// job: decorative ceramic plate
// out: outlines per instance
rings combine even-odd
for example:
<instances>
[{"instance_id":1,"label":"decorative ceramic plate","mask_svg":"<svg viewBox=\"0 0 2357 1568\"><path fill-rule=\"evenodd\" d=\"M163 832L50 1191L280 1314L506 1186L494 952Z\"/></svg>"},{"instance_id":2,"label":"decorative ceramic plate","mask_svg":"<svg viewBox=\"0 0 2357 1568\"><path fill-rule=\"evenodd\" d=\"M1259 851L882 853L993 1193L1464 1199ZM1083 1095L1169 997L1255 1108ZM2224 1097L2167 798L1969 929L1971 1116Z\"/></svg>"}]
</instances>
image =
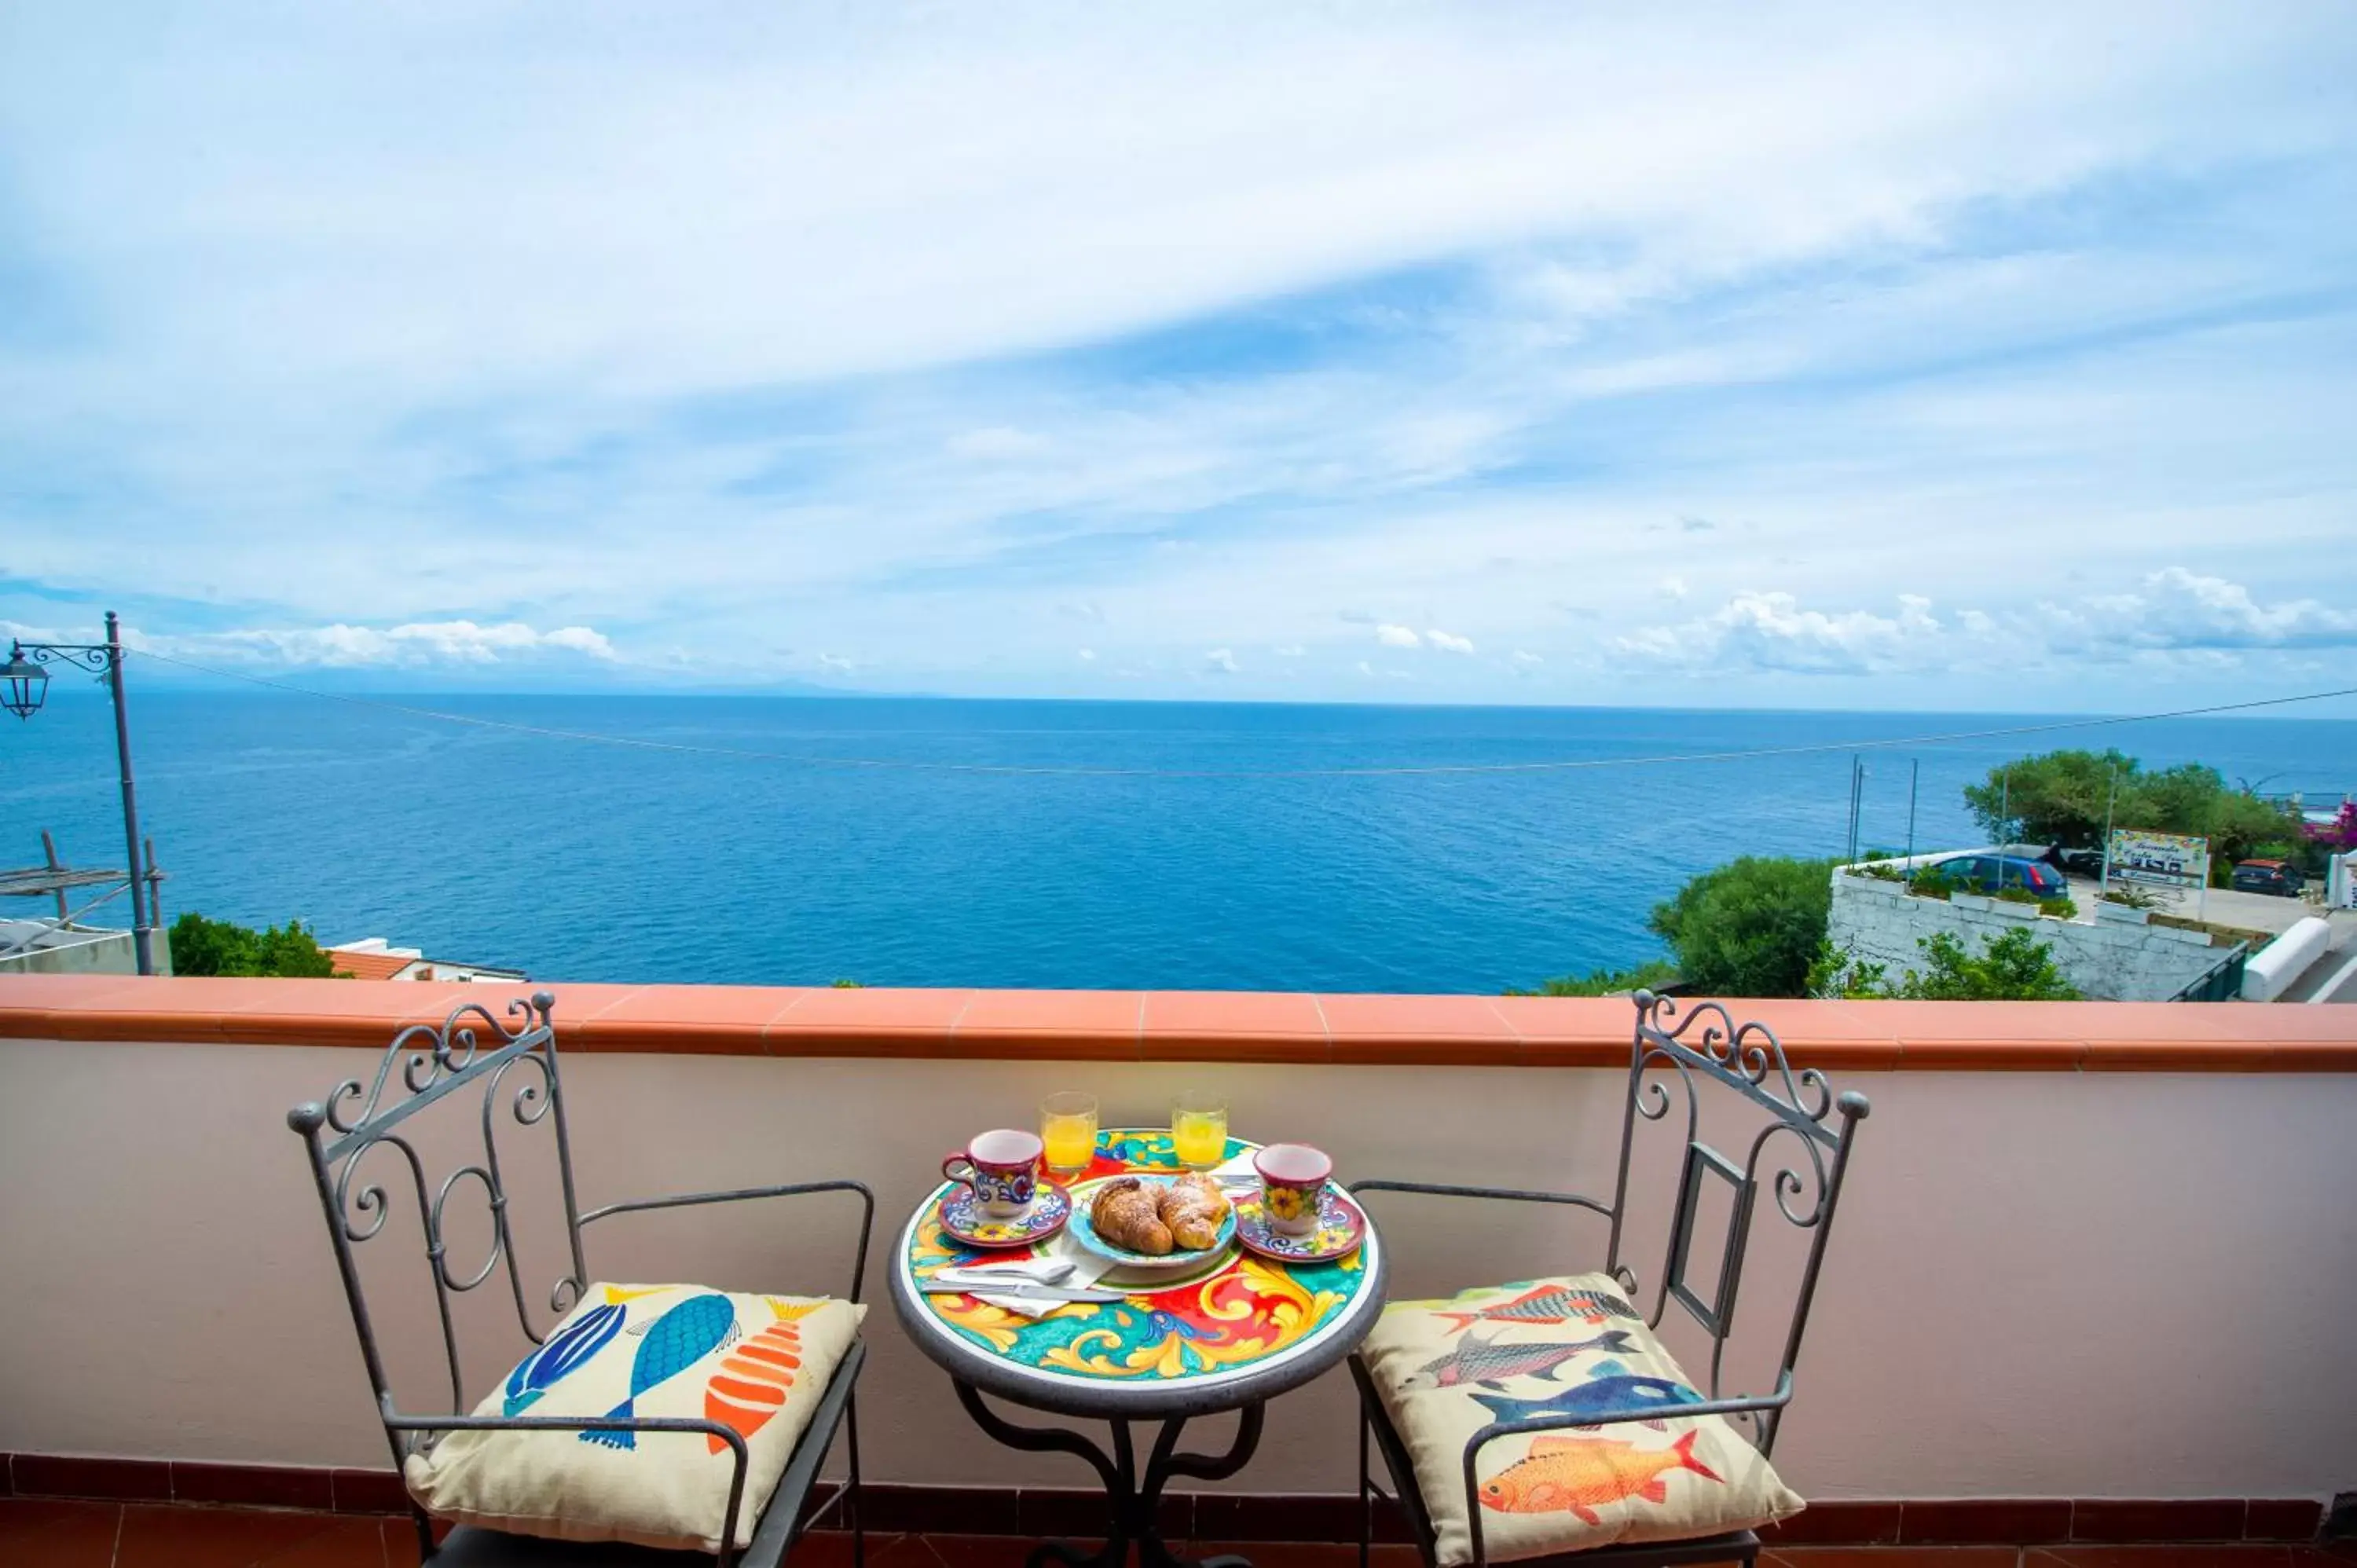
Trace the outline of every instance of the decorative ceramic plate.
<instances>
[{"instance_id":1,"label":"decorative ceramic plate","mask_svg":"<svg viewBox=\"0 0 2357 1568\"><path fill-rule=\"evenodd\" d=\"M1071 1192L1071 1228L1073 1237L1086 1248L1114 1262L1126 1271L1161 1274L1193 1269L1224 1255L1237 1234L1238 1218L1232 1200L1211 1248L1176 1251L1161 1255L1142 1253L1121 1247L1097 1232L1089 1211L1097 1191L1118 1177L1107 1177L1078 1185ZM1136 1179L1147 1186L1169 1186L1177 1177L1139 1173Z\"/></svg>"},{"instance_id":2,"label":"decorative ceramic plate","mask_svg":"<svg viewBox=\"0 0 2357 1568\"><path fill-rule=\"evenodd\" d=\"M1356 1203L1330 1181L1319 1195L1318 1229L1307 1235L1294 1236L1275 1232L1268 1224L1256 1194L1236 1201L1236 1242L1246 1251L1281 1262L1322 1262L1347 1256L1360 1246L1364 1237L1365 1217Z\"/></svg>"},{"instance_id":3,"label":"decorative ceramic plate","mask_svg":"<svg viewBox=\"0 0 2357 1568\"><path fill-rule=\"evenodd\" d=\"M1073 1194L1053 1181L1042 1179L1038 1185L1033 1201L1024 1213L1005 1219L983 1214L970 1187L956 1186L940 1203L942 1230L954 1240L969 1247L992 1250L1027 1247L1057 1234L1075 1214Z\"/></svg>"}]
</instances>

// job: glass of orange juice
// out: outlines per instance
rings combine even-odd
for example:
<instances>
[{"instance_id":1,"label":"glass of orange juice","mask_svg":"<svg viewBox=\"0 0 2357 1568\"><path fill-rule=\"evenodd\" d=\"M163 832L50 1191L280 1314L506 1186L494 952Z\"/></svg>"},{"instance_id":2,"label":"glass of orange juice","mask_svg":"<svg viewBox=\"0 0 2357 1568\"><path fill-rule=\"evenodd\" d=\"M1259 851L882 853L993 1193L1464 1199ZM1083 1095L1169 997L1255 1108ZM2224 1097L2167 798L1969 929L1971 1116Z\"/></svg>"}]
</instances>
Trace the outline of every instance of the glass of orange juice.
<instances>
[{"instance_id":1,"label":"glass of orange juice","mask_svg":"<svg viewBox=\"0 0 2357 1568\"><path fill-rule=\"evenodd\" d=\"M1099 1105L1095 1098L1082 1092L1060 1092L1046 1098L1040 1108L1040 1135L1045 1147L1045 1162L1051 1173L1068 1176L1075 1175L1089 1165L1093 1158L1098 1125Z\"/></svg>"},{"instance_id":2,"label":"glass of orange juice","mask_svg":"<svg viewBox=\"0 0 2357 1568\"><path fill-rule=\"evenodd\" d=\"M1228 1133L1228 1110L1224 1097L1206 1092L1192 1091L1179 1096L1174 1104L1171 1123L1174 1151L1179 1163L1191 1168L1209 1169L1223 1162Z\"/></svg>"}]
</instances>

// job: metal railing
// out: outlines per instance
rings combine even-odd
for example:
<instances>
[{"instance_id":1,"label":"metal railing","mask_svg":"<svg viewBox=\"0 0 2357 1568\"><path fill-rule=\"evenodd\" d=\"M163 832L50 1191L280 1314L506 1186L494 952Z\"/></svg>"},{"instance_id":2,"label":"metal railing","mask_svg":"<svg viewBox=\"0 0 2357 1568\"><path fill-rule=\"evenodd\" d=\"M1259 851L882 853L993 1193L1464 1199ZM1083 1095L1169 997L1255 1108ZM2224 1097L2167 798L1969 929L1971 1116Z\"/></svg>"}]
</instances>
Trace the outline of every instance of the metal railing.
<instances>
[{"instance_id":1,"label":"metal railing","mask_svg":"<svg viewBox=\"0 0 2357 1568\"><path fill-rule=\"evenodd\" d=\"M2180 990L2169 1000L2183 1002L2225 1002L2240 1000L2249 951L2248 943L2237 942L2226 955L2203 974Z\"/></svg>"}]
</instances>

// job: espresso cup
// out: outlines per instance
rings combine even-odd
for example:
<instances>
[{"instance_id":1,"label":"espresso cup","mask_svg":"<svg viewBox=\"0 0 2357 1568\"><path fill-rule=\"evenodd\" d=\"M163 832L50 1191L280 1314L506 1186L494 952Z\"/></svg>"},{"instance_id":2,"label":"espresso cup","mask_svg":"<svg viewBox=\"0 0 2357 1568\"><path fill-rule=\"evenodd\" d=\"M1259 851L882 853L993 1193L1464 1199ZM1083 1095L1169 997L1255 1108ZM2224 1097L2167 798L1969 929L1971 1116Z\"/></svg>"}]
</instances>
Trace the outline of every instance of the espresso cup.
<instances>
[{"instance_id":1,"label":"espresso cup","mask_svg":"<svg viewBox=\"0 0 2357 1568\"><path fill-rule=\"evenodd\" d=\"M1263 1187L1263 1213L1271 1230L1290 1238L1313 1234L1318 1227L1320 1199L1332 1173L1332 1160L1320 1150L1303 1144L1277 1144L1265 1146L1256 1154L1253 1162Z\"/></svg>"},{"instance_id":2,"label":"espresso cup","mask_svg":"<svg viewBox=\"0 0 2357 1568\"><path fill-rule=\"evenodd\" d=\"M974 1137L965 1149L952 1153L942 1165L943 1177L970 1187L984 1215L1005 1219L1026 1212L1034 1199L1037 1170L1044 1147L1038 1134L1017 1129L996 1129Z\"/></svg>"}]
</instances>

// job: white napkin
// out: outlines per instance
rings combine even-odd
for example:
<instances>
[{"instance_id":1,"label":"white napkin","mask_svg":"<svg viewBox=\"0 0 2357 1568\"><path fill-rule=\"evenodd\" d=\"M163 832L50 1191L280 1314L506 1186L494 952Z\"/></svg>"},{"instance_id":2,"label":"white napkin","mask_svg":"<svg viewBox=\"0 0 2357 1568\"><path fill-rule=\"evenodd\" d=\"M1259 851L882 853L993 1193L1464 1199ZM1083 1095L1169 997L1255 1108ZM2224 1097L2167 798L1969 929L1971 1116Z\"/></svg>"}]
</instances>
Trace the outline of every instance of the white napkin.
<instances>
[{"instance_id":1,"label":"white napkin","mask_svg":"<svg viewBox=\"0 0 2357 1568\"><path fill-rule=\"evenodd\" d=\"M1256 1187L1260 1178L1254 1163L1257 1150L1248 1150L1226 1161L1209 1173L1226 1191L1246 1182Z\"/></svg>"},{"instance_id":2,"label":"white napkin","mask_svg":"<svg viewBox=\"0 0 2357 1568\"><path fill-rule=\"evenodd\" d=\"M1089 1289L1115 1267L1114 1262L1082 1246L1068 1230L1057 1233L1039 1249L1032 1261L1050 1261L1072 1264L1072 1272L1054 1282L1059 1288ZM1060 1301L979 1294L976 1298L1013 1314L1035 1320L1071 1303Z\"/></svg>"}]
</instances>

